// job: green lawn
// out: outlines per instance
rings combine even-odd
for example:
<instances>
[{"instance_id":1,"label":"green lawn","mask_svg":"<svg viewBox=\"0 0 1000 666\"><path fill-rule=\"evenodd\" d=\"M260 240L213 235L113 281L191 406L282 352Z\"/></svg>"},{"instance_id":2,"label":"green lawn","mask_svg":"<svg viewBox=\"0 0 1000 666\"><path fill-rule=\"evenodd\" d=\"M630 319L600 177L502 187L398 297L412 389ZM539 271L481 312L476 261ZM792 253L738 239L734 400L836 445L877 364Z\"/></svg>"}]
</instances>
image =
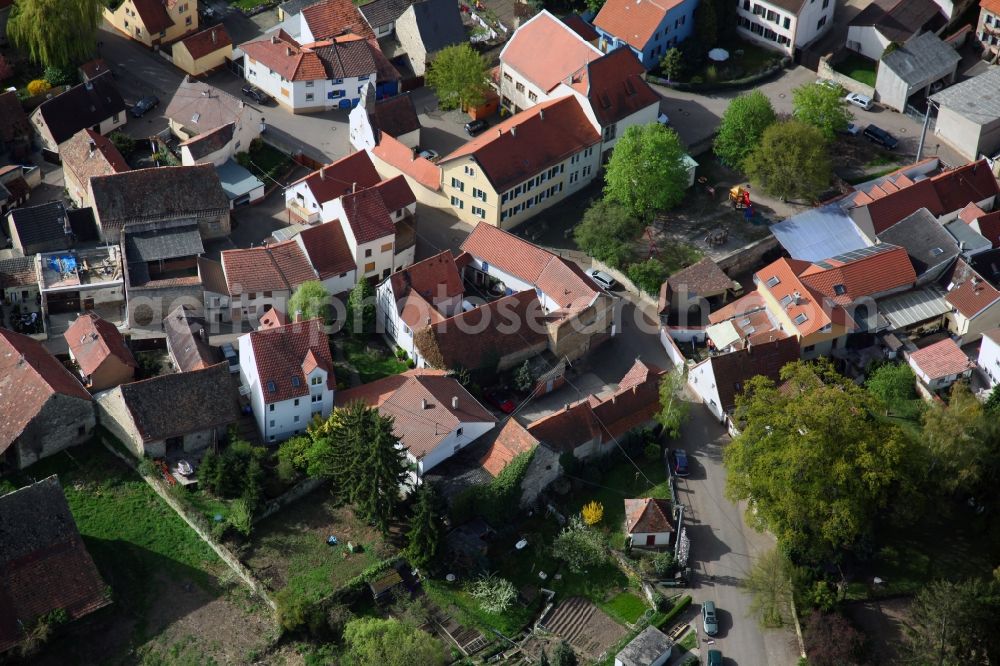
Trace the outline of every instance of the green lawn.
<instances>
[{"instance_id":1,"label":"green lawn","mask_svg":"<svg viewBox=\"0 0 1000 666\"><path fill-rule=\"evenodd\" d=\"M848 57L838 63L834 66L834 70L866 85L874 87L876 79L877 66L876 62L856 53L852 53Z\"/></svg>"},{"instance_id":2,"label":"green lawn","mask_svg":"<svg viewBox=\"0 0 1000 666\"><path fill-rule=\"evenodd\" d=\"M621 622L627 624L631 624L637 621L646 611L649 608L643 599L636 595L630 592L622 592L601 606L610 615Z\"/></svg>"},{"instance_id":3,"label":"green lawn","mask_svg":"<svg viewBox=\"0 0 1000 666\"><path fill-rule=\"evenodd\" d=\"M236 158L239 163L265 182L266 187L272 185L274 180L283 175L292 162L290 157L262 141L255 140L251 145L250 151L246 153L238 153ZM235 6L256 7L260 2L256 0L246 0L246 5L239 4L245 0L239 0Z\"/></svg>"},{"instance_id":4,"label":"green lawn","mask_svg":"<svg viewBox=\"0 0 1000 666\"><path fill-rule=\"evenodd\" d=\"M369 342L363 339L354 337L343 337L342 341L344 352L348 361L358 371L363 385L384 377L404 372L407 368L406 362L400 361L382 345Z\"/></svg>"},{"instance_id":5,"label":"green lawn","mask_svg":"<svg viewBox=\"0 0 1000 666\"><path fill-rule=\"evenodd\" d=\"M213 552L138 475L96 442L48 458L29 468L17 481L19 486L57 473L81 534L106 583L110 585L117 605L137 621L136 636L144 639L145 616L157 587L156 578L163 576L177 580L190 580L206 590L213 589L214 575L224 567Z\"/></svg>"},{"instance_id":6,"label":"green lawn","mask_svg":"<svg viewBox=\"0 0 1000 666\"><path fill-rule=\"evenodd\" d=\"M688 631L676 645L683 651L690 651L697 647L698 647L698 634L694 631Z\"/></svg>"},{"instance_id":7,"label":"green lawn","mask_svg":"<svg viewBox=\"0 0 1000 666\"><path fill-rule=\"evenodd\" d=\"M707 62L699 71L693 73L687 80L693 83L699 79L703 83L714 83L742 79L756 74L771 66L782 57L779 53L756 45L745 40L738 40L725 47L730 53L730 59L722 63ZM742 55L737 55L737 50L742 50Z\"/></svg>"}]
</instances>

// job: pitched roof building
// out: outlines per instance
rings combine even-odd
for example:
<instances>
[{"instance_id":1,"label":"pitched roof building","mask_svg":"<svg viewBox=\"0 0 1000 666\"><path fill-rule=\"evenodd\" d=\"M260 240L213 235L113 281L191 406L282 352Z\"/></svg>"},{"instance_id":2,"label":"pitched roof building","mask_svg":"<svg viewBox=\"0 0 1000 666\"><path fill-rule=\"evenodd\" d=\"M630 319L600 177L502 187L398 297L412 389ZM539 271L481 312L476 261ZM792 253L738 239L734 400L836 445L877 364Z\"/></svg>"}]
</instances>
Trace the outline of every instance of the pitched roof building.
<instances>
[{"instance_id":1,"label":"pitched roof building","mask_svg":"<svg viewBox=\"0 0 1000 666\"><path fill-rule=\"evenodd\" d=\"M653 498L641 498L639 499L625 499L625 531L634 546L645 546L652 547L670 545L670 535L676 532L672 515L672 508L668 500Z\"/></svg>"},{"instance_id":2,"label":"pitched roof building","mask_svg":"<svg viewBox=\"0 0 1000 666\"><path fill-rule=\"evenodd\" d=\"M123 336L116 326L94 313L86 313L78 317L63 335L68 345L70 357L77 365L85 385L92 391L98 391L113 387L131 380L138 366Z\"/></svg>"},{"instance_id":3,"label":"pitched roof building","mask_svg":"<svg viewBox=\"0 0 1000 666\"><path fill-rule=\"evenodd\" d=\"M24 150L30 141L32 133L31 123L14 91L0 92L0 152L17 149Z\"/></svg>"},{"instance_id":4,"label":"pitched roof building","mask_svg":"<svg viewBox=\"0 0 1000 666\"><path fill-rule=\"evenodd\" d=\"M89 128L78 132L62 146L60 152L66 188L71 198L78 207L86 207L90 205L88 186L90 177L110 175L130 170L129 165L111 141Z\"/></svg>"},{"instance_id":5,"label":"pitched roof building","mask_svg":"<svg viewBox=\"0 0 1000 666\"><path fill-rule=\"evenodd\" d=\"M229 294L233 296L277 291L291 291L304 282L316 279L316 274L300 246L293 239L270 245L242 249L226 250L221 253L221 259Z\"/></svg>"},{"instance_id":6,"label":"pitched roof building","mask_svg":"<svg viewBox=\"0 0 1000 666\"><path fill-rule=\"evenodd\" d=\"M936 391L946 388L959 379L968 378L971 374L975 364L961 349L955 341L950 338L946 338L931 345L910 353L908 357L908 363L921 382L930 389Z\"/></svg>"},{"instance_id":7,"label":"pitched roof building","mask_svg":"<svg viewBox=\"0 0 1000 666\"><path fill-rule=\"evenodd\" d=\"M105 135L126 122L126 106L115 84L111 73L107 72L42 102L29 117L39 133L43 148L58 153L62 145L82 129L97 127L100 134Z\"/></svg>"},{"instance_id":8,"label":"pitched roof building","mask_svg":"<svg viewBox=\"0 0 1000 666\"><path fill-rule=\"evenodd\" d=\"M172 132L183 141L230 123L241 125L259 126L263 121L261 113L243 100L205 82L186 76L182 81L167 105L164 111Z\"/></svg>"},{"instance_id":9,"label":"pitched roof building","mask_svg":"<svg viewBox=\"0 0 1000 666\"><path fill-rule=\"evenodd\" d=\"M196 315L194 309L188 305L179 305L163 319L163 329L166 335L167 349L173 364L178 372L185 373L203 369L214 365L222 359L208 341L208 325L205 319Z\"/></svg>"},{"instance_id":10,"label":"pitched roof building","mask_svg":"<svg viewBox=\"0 0 1000 666\"><path fill-rule=\"evenodd\" d=\"M102 579L81 537L57 477L53 475L0 497L0 599L4 600L0 616L0 654L8 653L27 637L27 629L38 619L51 612L63 611L69 621L75 621L111 603L107 585Z\"/></svg>"},{"instance_id":11,"label":"pitched roof building","mask_svg":"<svg viewBox=\"0 0 1000 666\"><path fill-rule=\"evenodd\" d=\"M61 201L50 201L39 205L20 207L9 213L8 218L9 229L13 246L24 255L31 255L43 252L51 252L69 248L73 244L73 240L65 206Z\"/></svg>"},{"instance_id":12,"label":"pitched roof building","mask_svg":"<svg viewBox=\"0 0 1000 666\"><path fill-rule=\"evenodd\" d=\"M692 33L694 25L694 10L697 4L688 0L607 0L592 22L600 36L599 46L604 52L620 48L629 48L637 55L647 69L653 68L668 48L682 42Z\"/></svg>"},{"instance_id":13,"label":"pitched roof building","mask_svg":"<svg viewBox=\"0 0 1000 666\"><path fill-rule=\"evenodd\" d=\"M304 26L302 37L305 39L308 32L308 41L318 41L347 34L354 34L367 39L375 39L376 36L362 14L359 8L350 0L322 0L301 10L301 15Z\"/></svg>"}]
</instances>

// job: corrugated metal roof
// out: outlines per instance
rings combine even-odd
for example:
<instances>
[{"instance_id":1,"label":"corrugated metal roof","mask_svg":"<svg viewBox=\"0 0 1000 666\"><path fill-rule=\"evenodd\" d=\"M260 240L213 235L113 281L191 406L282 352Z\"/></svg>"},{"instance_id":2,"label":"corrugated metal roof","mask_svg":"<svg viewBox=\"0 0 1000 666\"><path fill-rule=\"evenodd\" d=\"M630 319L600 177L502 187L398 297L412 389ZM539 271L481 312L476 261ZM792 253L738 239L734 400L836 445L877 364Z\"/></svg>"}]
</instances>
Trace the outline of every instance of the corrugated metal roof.
<instances>
[{"instance_id":1,"label":"corrugated metal roof","mask_svg":"<svg viewBox=\"0 0 1000 666\"><path fill-rule=\"evenodd\" d=\"M941 316L950 311L951 307L944 299L944 293L939 290L929 287L923 289L911 291L889 298L879 300L877 308L880 314L885 316L895 329L900 329Z\"/></svg>"},{"instance_id":2,"label":"corrugated metal roof","mask_svg":"<svg viewBox=\"0 0 1000 666\"><path fill-rule=\"evenodd\" d=\"M832 203L821 207L805 211L772 226L771 231L792 258L813 262L864 248L871 245L849 216L843 211L838 203Z\"/></svg>"}]
</instances>

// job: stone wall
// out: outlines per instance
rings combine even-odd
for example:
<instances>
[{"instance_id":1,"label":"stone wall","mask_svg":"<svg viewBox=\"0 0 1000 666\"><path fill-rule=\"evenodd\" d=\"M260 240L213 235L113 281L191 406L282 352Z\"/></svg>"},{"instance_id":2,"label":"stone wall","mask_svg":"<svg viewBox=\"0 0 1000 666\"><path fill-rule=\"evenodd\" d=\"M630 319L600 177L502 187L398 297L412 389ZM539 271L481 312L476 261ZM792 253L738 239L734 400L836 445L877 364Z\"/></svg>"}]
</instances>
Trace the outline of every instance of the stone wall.
<instances>
[{"instance_id":1,"label":"stone wall","mask_svg":"<svg viewBox=\"0 0 1000 666\"><path fill-rule=\"evenodd\" d=\"M140 457L144 455L144 450L133 420L129 411L125 405L120 387L115 388L97 394L93 397L96 403L98 419L101 426L129 448L135 455Z\"/></svg>"},{"instance_id":2,"label":"stone wall","mask_svg":"<svg viewBox=\"0 0 1000 666\"><path fill-rule=\"evenodd\" d=\"M817 70L817 74L821 78L832 80L840 85L849 92L853 92L868 96L874 100L875 98L875 89L850 77L840 73L833 69L833 65L840 61L848 53L845 49L838 54L830 54L820 58Z\"/></svg>"},{"instance_id":3,"label":"stone wall","mask_svg":"<svg viewBox=\"0 0 1000 666\"><path fill-rule=\"evenodd\" d=\"M19 468L23 469L37 461L69 447L81 444L89 440L96 425L93 401L56 393L48 399L38 414L29 422L15 442Z\"/></svg>"},{"instance_id":4,"label":"stone wall","mask_svg":"<svg viewBox=\"0 0 1000 666\"><path fill-rule=\"evenodd\" d=\"M313 478L302 481L280 496L265 503L261 510L257 512L253 522L257 523L271 516L282 508L295 501L302 498L317 489L326 482L322 479Z\"/></svg>"},{"instance_id":5,"label":"stone wall","mask_svg":"<svg viewBox=\"0 0 1000 666\"><path fill-rule=\"evenodd\" d=\"M779 248L778 240L773 235L769 235L731 254L716 262L720 269L729 275L739 274L759 266L764 255Z\"/></svg>"}]
</instances>

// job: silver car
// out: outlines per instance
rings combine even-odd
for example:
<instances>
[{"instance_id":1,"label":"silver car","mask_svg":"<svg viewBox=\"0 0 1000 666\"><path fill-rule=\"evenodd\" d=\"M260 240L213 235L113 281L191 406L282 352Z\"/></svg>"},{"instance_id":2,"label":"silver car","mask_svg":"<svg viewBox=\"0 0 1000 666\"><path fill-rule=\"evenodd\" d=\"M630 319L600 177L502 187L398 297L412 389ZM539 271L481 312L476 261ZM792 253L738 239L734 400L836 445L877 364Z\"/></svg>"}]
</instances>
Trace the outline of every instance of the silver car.
<instances>
[{"instance_id":1,"label":"silver car","mask_svg":"<svg viewBox=\"0 0 1000 666\"><path fill-rule=\"evenodd\" d=\"M617 286L617 282L613 277L602 271L594 269L590 273L590 277L601 287L606 290L610 290Z\"/></svg>"},{"instance_id":2,"label":"silver car","mask_svg":"<svg viewBox=\"0 0 1000 666\"><path fill-rule=\"evenodd\" d=\"M718 632L718 624L715 605L713 601L705 601L701 607L701 613L703 620L703 628L705 633L709 636L715 636Z\"/></svg>"},{"instance_id":3,"label":"silver car","mask_svg":"<svg viewBox=\"0 0 1000 666\"><path fill-rule=\"evenodd\" d=\"M844 97L845 101L866 111L871 109L874 101L868 96L853 92Z\"/></svg>"}]
</instances>

